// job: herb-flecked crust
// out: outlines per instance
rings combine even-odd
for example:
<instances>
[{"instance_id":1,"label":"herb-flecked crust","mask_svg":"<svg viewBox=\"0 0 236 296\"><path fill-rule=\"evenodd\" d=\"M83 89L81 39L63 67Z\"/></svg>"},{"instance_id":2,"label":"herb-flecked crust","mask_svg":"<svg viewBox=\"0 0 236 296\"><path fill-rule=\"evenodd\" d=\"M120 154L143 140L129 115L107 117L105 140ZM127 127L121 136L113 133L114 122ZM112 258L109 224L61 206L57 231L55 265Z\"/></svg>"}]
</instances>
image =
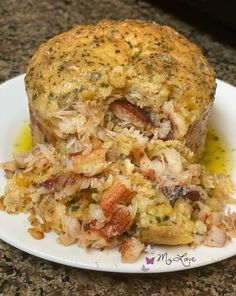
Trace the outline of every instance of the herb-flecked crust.
<instances>
[{"instance_id":1,"label":"herb-flecked crust","mask_svg":"<svg viewBox=\"0 0 236 296\"><path fill-rule=\"evenodd\" d=\"M41 45L32 58L28 67L25 80L26 84L26 90L28 95L32 122L36 122L37 126L32 124L34 142L41 141L43 136L35 137L39 129L50 138L54 139L58 128L58 120L55 120L55 113L62 110L71 110L77 101L87 101L92 106L106 106L114 99L125 99L137 106L158 114L165 102L170 101L174 104L174 110L184 121L184 126L181 133L181 126L176 135L176 139L184 139L189 147L198 154L202 151L210 112L214 98L215 86L215 79L214 72L202 54L199 48L173 29L167 26L163 26L156 23L136 20L115 21L105 20L93 25L79 25L67 32L58 35Z\"/></svg>"}]
</instances>

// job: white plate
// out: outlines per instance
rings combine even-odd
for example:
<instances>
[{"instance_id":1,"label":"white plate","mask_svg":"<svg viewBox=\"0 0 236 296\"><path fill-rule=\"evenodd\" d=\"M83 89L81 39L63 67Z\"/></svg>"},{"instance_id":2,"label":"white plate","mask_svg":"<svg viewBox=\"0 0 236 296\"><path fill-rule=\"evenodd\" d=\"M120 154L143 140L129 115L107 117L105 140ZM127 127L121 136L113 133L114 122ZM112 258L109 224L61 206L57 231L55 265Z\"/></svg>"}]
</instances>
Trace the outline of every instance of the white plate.
<instances>
[{"instance_id":1,"label":"white plate","mask_svg":"<svg viewBox=\"0 0 236 296\"><path fill-rule=\"evenodd\" d=\"M71 266L102 271L133 273L144 273L142 272L154 273L167 272L197 267L213 263L230 257L236 254L236 240L234 239L223 248L210 248L202 246L195 249L187 247L157 247L143 255L135 264L127 264L121 263L120 256L118 250L105 251L93 250L84 250L75 245L67 247L62 246L56 242L56 235L53 233L46 235L45 239L39 241L32 238L27 231L29 224L27 220L27 216L23 214L15 215L11 215L0 211L0 238L15 247L33 255L52 261ZM11 159L12 142L17 132L22 125L23 121L28 118L28 107L26 94L24 88L24 76L21 75L0 85L0 162L6 161ZM218 80L217 85L216 99L211 120L215 127L222 133L228 141L232 149L236 149L236 138L235 134L236 118L236 88L222 81ZM1 171L0 176L0 189L2 192L5 182L5 180ZM231 175L236 183L236 165ZM236 151L233 151L233 158L236 159Z\"/></svg>"}]
</instances>

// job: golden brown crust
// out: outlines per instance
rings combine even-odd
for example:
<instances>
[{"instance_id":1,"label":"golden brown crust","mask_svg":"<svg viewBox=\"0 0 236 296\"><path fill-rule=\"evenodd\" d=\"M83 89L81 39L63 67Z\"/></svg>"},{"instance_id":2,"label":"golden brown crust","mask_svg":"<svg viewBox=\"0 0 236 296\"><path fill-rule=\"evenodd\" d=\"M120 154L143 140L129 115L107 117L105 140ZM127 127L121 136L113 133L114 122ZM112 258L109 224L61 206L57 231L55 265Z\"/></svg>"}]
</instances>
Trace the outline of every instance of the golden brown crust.
<instances>
[{"instance_id":1,"label":"golden brown crust","mask_svg":"<svg viewBox=\"0 0 236 296\"><path fill-rule=\"evenodd\" d=\"M141 241L145 243L173 245L187 244L192 242L193 240L193 231L187 230L189 229L182 228L182 226L174 226L176 225L164 226L154 225L149 227L149 229L143 229L140 231L141 237Z\"/></svg>"},{"instance_id":2,"label":"golden brown crust","mask_svg":"<svg viewBox=\"0 0 236 296\"><path fill-rule=\"evenodd\" d=\"M118 21L105 20L95 25L79 25L69 31L56 36L40 46L30 62L26 77L26 87L32 109L36 108L41 116L50 117L56 110L69 107L77 99L104 101L111 95L131 97L137 105L145 105L156 109L167 93L181 105L182 102L191 104L190 108L197 103L199 109L212 100L212 91L215 85L213 71L197 47L173 29L169 27L147 22L134 20Z\"/></svg>"},{"instance_id":3,"label":"golden brown crust","mask_svg":"<svg viewBox=\"0 0 236 296\"><path fill-rule=\"evenodd\" d=\"M164 102L171 100L174 106L174 110L184 121L184 126L175 129L175 139L183 139L187 134L193 136L187 139L187 143L195 152L199 149L195 139L200 143L204 142L207 120L205 125L201 125L202 130L195 133L205 109L211 106L214 98L215 82L214 72L198 48L173 29L167 26L162 26L156 23L134 20L117 21L105 20L95 25L78 25L69 31L56 36L40 46L30 61L25 79L27 92L29 99L30 110L41 130L46 130L46 137L50 138L51 134L58 135L58 120L55 115L60 110L71 110L76 102L81 101L90 102L94 107L108 105L112 99L126 99L133 105L159 114ZM50 126L50 135L48 135L46 126ZM33 130L37 130L37 128L32 125ZM177 117L177 125L179 121Z\"/></svg>"}]
</instances>

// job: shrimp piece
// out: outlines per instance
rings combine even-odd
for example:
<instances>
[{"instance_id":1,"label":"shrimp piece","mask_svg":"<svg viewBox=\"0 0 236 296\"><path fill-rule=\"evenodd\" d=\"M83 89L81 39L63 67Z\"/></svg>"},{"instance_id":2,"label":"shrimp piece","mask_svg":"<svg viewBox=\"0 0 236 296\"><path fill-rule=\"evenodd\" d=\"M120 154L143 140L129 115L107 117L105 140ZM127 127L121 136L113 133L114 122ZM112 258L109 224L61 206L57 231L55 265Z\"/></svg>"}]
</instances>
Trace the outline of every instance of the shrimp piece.
<instances>
[{"instance_id":1,"label":"shrimp piece","mask_svg":"<svg viewBox=\"0 0 236 296\"><path fill-rule=\"evenodd\" d=\"M125 203L127 203L133 195L134 192L132 191L123 184L118 182L114 184L111 188L104 192L100 205L103 212L106 217L110 217L116 208L118 204Z\"/></svg>"},{"instance_id":2,"label":"shrimp piece","mask_svg":"<svg viewBox=\"0 0 236 296\"><path fill-rule=\"evenodd\" d=\"M99 214L97 218L102 218L98 220L96 219L92 219L87 222L83 226L82 230L77 237L78 242L80 246L84 247L88 247L90 246L96 248L110 247L118 244L118 240L115 238L128 229L131 224L133 217L133 213L130 209L126 207L122 207L117 209L113 214L109 220L105 219L104 221L105 216L103 216L103 212ZM92 209L92 213L98 210L96 207L96 210Z\"/></svg>"},{"instance_id":3,"label":"shrimp piece","mask_svg":"<svg viewBox=\"0 0 236 296\"><path fill-rule=\"evenodd\" d=\"M122 241L120 247L119 246L119 251L121 254L121 256L122 262L127 263L133 263L137 260L141 253L144 247L144 244L143 244L137 239L133 237L129 239L127 239Z\"/></svg>"},{"instance_id":4,"label":"shrimp piece","mask_svg":"<svg viewBox=\"0 0 236 296\"><path fill-rule=\"evenodd\" d=\"M128 207L123 207L125 206L118 208L113 214L110 220L105 225L101 230L105 237L109 238L113 238L120 235L126 231L127 231L131 224L133 219L133 217L132 213Z\"/></svg>"}]
</instances>

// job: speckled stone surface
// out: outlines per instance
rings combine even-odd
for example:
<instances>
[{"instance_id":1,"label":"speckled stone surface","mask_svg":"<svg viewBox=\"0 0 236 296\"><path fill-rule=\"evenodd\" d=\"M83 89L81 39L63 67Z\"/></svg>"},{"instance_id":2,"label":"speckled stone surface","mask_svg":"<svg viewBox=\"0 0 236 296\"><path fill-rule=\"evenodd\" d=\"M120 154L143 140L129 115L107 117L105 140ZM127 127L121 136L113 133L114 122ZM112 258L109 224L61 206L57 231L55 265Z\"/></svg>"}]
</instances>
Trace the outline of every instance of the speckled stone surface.
<instances>
[{"instance_id":1,"label":"speckled stone surface","mask_svg":"<svg viewBox=\"0 0 236 296\"><path fill-rule=\"evenodd\" d=\"M169 9L166 1L104 0L77 0L52 1L8 0L0 2L0 81L4 81L25 71L28 60L39 44L54 35L69 28L78 23L94 22L104 18L142 18L154 20L172 26L191 40L199 45L216 71L219 78L236 85L236 56L234 34L227 29L223 29L218 25L212 24L202 15L196 18L196 12L187 9L185 13L183 6L174 5ZM82 270L63 266L42 260L15 249L4 242L0 242L0 295L87 295L92 296L119 295L145 295L149 296L168 295L182 296L187 295L220 295L225 296L236 295L236 257L206 267L167 274L147 275L131 275L113 274ZM211 34L212 27L219 34Z\"/></svg>"}]
</instances>

